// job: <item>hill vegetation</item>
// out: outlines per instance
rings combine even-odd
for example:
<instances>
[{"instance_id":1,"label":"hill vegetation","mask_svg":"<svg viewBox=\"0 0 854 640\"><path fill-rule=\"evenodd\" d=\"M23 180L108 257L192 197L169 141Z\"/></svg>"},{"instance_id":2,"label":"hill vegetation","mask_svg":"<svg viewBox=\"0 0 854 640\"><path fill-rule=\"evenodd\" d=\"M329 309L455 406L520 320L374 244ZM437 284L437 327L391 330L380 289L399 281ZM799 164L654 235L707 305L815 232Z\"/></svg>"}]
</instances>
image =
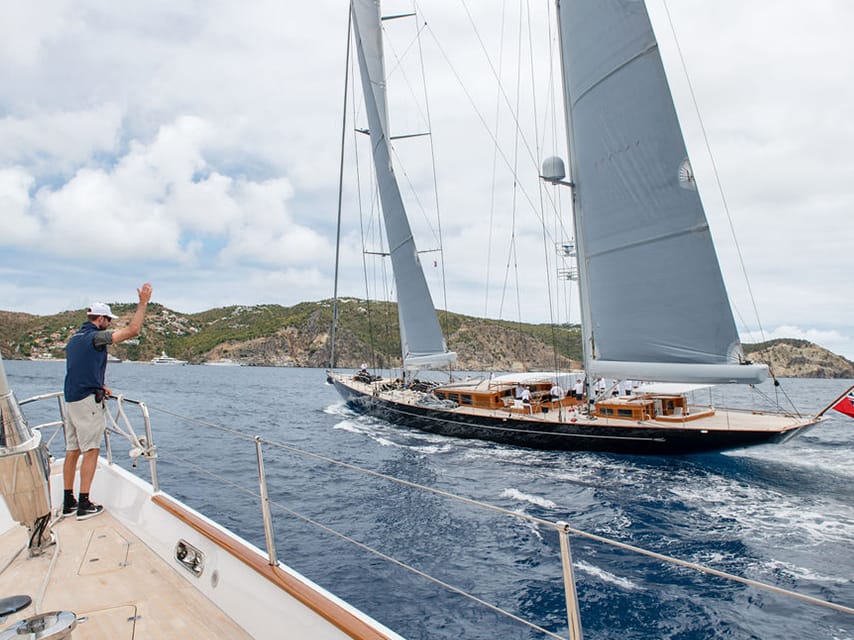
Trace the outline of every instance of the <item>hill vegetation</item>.
<instances>
[{"instance_id":1,"label":"hill vegetation","mask_svg":"<svg viewBox=\"0 0 854 640\"><path fill-rule=\"evenodd\" d=\"M245 365L317 367L330 366L333 305L331 299L285 307L278 305L234 306L213 309L194 314L185 314L151 303L140 338L111 347L111 353L123 360L147 361L163 352L194 364L228 358ZM579 366L581 356L581 333L578 325L528 324L478 318L442 311L439 316L450 348L457 352L459 370L518 370L567 369ZM400 366L400 351L396 304L348 298L340 300L335 356L337 366L351 368L365 362L376 368ZM0 350L5 359L27 359L64 358L64 344L85 319L81 311L68 311L48 316L0 311ZM789 339L744 346L751 360L769 363L776 375L783 377L854 377L854 363L806 341ZM118 326L128 323L136 304L112 304Z\"/></svg>"}]
</instances>

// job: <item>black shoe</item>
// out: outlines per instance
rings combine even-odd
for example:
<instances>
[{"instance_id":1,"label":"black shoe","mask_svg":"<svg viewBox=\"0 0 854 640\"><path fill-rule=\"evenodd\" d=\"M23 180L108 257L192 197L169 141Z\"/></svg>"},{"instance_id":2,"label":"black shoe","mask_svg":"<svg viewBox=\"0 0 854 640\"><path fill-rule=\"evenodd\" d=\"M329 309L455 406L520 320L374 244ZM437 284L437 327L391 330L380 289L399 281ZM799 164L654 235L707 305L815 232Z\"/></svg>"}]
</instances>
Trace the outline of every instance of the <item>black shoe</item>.
<instances>
[{"instance_id":1,"label":"black shoe","mask_svg":"<svg viewBox=\"0 0 854 640\"><path fill-rule=\"evenodd\" d=\"M77 509L77 521L84 520L97 516L102 513L104 510L103 506L89 502L85 504L80 504Z\"/></svg>"},{"instance_id":2,"label":"black shoe","mask_svg":"<svg viewBox=\"0 0 854 640\"><path fill-rule=\"evenodd\" d=\"M64 501L62 512L62 517L69 516L75 513L78 509L78 502L73 497L71 501Z\"/></svg>"}]
</instances>

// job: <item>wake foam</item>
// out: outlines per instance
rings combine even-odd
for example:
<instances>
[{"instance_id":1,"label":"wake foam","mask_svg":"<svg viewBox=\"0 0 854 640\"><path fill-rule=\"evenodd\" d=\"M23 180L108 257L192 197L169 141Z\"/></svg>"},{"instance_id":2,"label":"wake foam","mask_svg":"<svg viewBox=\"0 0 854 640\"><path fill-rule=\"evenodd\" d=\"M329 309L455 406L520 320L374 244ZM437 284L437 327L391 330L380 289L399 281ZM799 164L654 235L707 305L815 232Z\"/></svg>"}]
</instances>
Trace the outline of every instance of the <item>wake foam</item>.
<instances>
[{"instance_id":1,"label":"wake foam","mask_svg":"<svg viewBox=\"0 0 854 640\"><path fill-rule=\"evenodd\" d=\"M503 498L509 498L515 500L529 503L545 509L556 509L558 505L550 500L537 496L525 493L513 488L506 488L499 496Z\"/></svg>"}]
</instances>

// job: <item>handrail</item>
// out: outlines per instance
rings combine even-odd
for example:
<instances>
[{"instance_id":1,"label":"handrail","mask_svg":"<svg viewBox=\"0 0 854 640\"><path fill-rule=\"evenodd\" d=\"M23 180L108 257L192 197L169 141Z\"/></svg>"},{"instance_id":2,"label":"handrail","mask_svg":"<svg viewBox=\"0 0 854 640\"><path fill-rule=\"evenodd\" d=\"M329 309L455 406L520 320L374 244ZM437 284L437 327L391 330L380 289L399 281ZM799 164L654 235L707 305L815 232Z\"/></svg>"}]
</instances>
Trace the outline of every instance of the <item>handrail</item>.
<instances>
[{"instance_id":1,"label":"handrail","mask_svg":"<svg viewBox=\"0 0 854 640\"><path fill-rule=\"evenodd\" d=\"M375 471L286 444L250 435L235 429L206 421L188 417L158 408L157 410L201 426L208 426L246 440L256 440L295 454L321 461L366 475L378 478L460 502L547 527L559 532L565 529L568 533L604 544L650 557L657 560L710 575L737 582L840 612L854 615L854 608L826 601L772 585L714 569L700 564L687 561L608 538L576 528L569 528L564 522L555 522L515 511L409 481ZM222 480L227 480L209 472L212 477Z\"/></svg>"},{"instance_id":2,"label":"handrail","mask_svg":"<svg viewBox=\"0 0 854 640\"><path fill-rule=\"evenodd\" d=\"M127 438L132 444L135 457L143 457L149 460L151 483L154 491L159 491L159 483L156 462L157 456L150 421L150 415L146 403L120 396L109 396L110 400L115 400L117 405L116 415L108 414L114 431ZM139 409L142 416L146 437L142 440L136 436L131 423L124 411L124 403L136 405ZM118 424L119 418L125 425L128 431L122 431ZM105 437L110 430L105 431ZM136 461L132 465L136 467ZM107 443L109 447L109 437Z\"/></svg>"},{"instance_id":3,"label":"handrail","mask_svg":"<svg viewBox=\"0 0 854 640\"><path fill-rule=\"evenodd\" d=\"M121 396L107 396L107 400L116 401L116 412L115 416L107 411L107 417L110 423L104 433L106 458L109 464L113 464L112 449L110 439L111 432L124 436L133 444L139 456L149 459L151 483L154 490L159 492L159 485L156 464L156 447L154 446L150 421L150 416L146 403ZM61 427L64 433L67 415L63 392L53 392L30 397L18 402L19 406L45 400L57 398L60 416L60 420L35 425L32 429L40 431L51 428ZM146 436L144 440L140 440L135 434L131 423L124 411L124 403L135 405L139 408L142 417ZM59 432L58 428L47 442L48 447ZM119 419L127 426L127 431L123 431L118 425ZM137 466L135 461L132 466Z\"/></svg>"},{"instance_id":4,"label":"handrail","mask_svg":"<svg viewBox=\"0 0 854 640\"><path fill-rule=\"evenodd\" d=\"M255 441L261 503L263 519L269 562L270 565L275 566L278 564L277 559L271 513L270 512L270 502L267 490L266 474L264 468L261 440L259 436L255 436Z\"/></svg>"},{"instance_id":5,"label":"handrail","mask_svg":"<svg viewBox=\"0 0 854 640\"><path fill-rule=\"evenodd\" d=\"M572 530L567 522L558 522L560 543L565 596L570 640L581 640L582 632L575 581L573 572L571 550L567 534Z\"/></svg>"},{"instance_id":6,"label":"handrail","mask_svg":"<svg viewBox=\"0 0 854 640\"><path fill-rule=\"evenodd\" d=\"M854 615L854 608L798 593L784 588L743 577L625 543L572 527L566 522L555 522L504 508L385 474L256 435L252 436L238 430L206 421L181 415L165 409L154 408L158 411L191 423L229 433L238 438L253 442L256 449L258 469L259 493L246 489L230 479L223 477L188 460L182 460L185 464L260 500L270 566L278 566L273 533L271 505L422 577L551 637L561 638L553 633L407 564L308 517L270 500L268 496L261 448L263 444L368 476L381 479L466 504L537 524L554 530L559 536L570 640L581 640L582 636L568 534L570 534L645 556L670 564L736 582L839 612ZM125 418L121 404L128 403L139 406L145 423L147 450L144 455L148 457L151 465L152 483L156 490L156 459L151 434L150 415L146 403L119 397L117 416ZM18 403L22 405L35 401L59 397L61 393L33 397ZM64 424L60 422L40 425L36 429ZM63 401L60 397L60 411L64 415Z\"/></svg>"}]
</instances>

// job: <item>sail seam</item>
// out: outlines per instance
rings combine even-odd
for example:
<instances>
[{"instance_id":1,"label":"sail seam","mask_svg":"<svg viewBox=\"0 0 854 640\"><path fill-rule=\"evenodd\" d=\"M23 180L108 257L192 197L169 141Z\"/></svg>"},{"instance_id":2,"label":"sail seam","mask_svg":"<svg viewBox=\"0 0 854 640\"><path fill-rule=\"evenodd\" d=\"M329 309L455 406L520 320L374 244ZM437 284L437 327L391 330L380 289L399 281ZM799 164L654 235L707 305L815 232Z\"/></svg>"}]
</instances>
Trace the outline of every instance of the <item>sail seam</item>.
<instances>
[{"instance_id":1,"label":"sail seam","mask_svg":"<svg viewBox=\"0 0 854 640\"><path fill-rule=\"evenodd\" d=\"M395 246L389 248L388 256L390 256L406 245L408 245L412 243L414 239L412 233L406 238L404 239ZM416 250L416 256L418 253Z\"/></svg>"},{"instance_id":2,"label":"sail seam","mask_svg":"<svg viewBox=\"0 0 854 640\"><path fill-rule=\"evenodd\" d=\"M587 253L587 259L621 251L639 246L650 245L663 241L686 235L697 233L704 233L709 231L709 226L706 222L692 227L653 237L644 238L605 249L599 251Z\"/></svg>"},{"instance_id":3,"label":"sail seam","mask_svg":"<svg viewBox=\"0 0 854 640\"><path fill-rule=\"evenodd\" d=\"M658 49L657 41L627 60L621 63L605 74L601 78L579 93L579 95L571 102L574 109L584 98L588 94L598 86L635 61Z\"/></svg>"}]
</instances>

